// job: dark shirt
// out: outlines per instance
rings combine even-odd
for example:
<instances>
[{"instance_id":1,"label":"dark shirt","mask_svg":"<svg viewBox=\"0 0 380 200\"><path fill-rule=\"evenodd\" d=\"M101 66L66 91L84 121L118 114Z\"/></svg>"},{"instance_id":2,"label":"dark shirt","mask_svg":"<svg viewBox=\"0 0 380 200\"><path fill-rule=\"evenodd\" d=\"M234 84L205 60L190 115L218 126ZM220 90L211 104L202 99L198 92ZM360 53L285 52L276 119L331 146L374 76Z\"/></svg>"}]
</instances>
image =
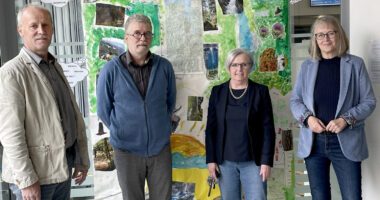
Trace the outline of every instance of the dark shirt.
<instances>
[{"instance_id":1,"label":"dark shirt","mask_svg":"<svg viewBox=\"0 0 380 200\"><path fill-rule=\"evenodd\" d=\"M150 75L152 68L152 63L150 58L151 54L149 51L149 53L146 60L144 65L140 66L136 65L133 61L129 53L127 51L124 56L121 56L121 60L123 64L127 69L132 77L143 99L145 99L146 94L149 82Z\"/></svg>"},{"instance_id":2,"label":"dark shirt","mask_svg":"<svg viewBox=\"0 0 380 200\"><path fill-rule=\"evenodd\" d=\"M56 60L49 52L48 57L48 61L43 60L43 59L29 50L24 48L28 54L37 64L43 73L49 81L54 94L59 111L63 130L65 139L65 147L68 148L73 146L77 138L77 127L74 107L73 107L69 93L70 93L69 89L65 83L62 76L60 75L55 66Z\"/></svg>"},{"instance_id":3,"label":"dark shirt","mask_svg":"<svg viewBox=\"0 0 380 200\"><path fill-rule=\"evenodd\" d=\"M248 95L246 94L240 99L234 99L229 92L226 113L226 132L225 137L224 156L224 160L236 162L252 161L252 156L249 151L250 147L249 141L247 120L248 104ZM237 90L232 90L235 96L239 96L243 93L244 89Z\"/></svg>"},{"instance_id":4,"label":"dark shirt","mask_svg":"<svg viewBox=\"0 0 380 200\"><path fill-rule=\"evenodd\" d=\"M314 105L316 117L322 121L326 125L335 118L339 96L340 88L340 58L336 57L331 59L320 59L319 64L318 71L314 91Z\"/></svg>"}]
</instances>

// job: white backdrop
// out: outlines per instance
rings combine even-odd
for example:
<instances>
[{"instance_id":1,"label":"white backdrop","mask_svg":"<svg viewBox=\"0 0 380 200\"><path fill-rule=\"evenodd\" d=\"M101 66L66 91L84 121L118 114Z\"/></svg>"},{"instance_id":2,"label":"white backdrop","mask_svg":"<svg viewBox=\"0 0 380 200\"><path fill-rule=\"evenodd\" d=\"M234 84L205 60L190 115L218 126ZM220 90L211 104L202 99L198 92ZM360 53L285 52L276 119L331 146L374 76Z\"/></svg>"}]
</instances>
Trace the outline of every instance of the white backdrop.
<instances>
[{"instance_id":1,"label":"white backdrop","mask_svg":"<svg viewBox=\"0 0 380 200\"><path fill-rule=\"evenodd\" d=\"M353 1L355 0L349 2L349 10L342 10L342 14L349 16L350 52L353 54L363 57L370 74L372 65L371 64L373 51L370 49L375 40L380 41L380 11L379 13L380 4L380 0L367 0ZM373 82L375 92L378 102L376 110L367 121L366 125L367 137L367 141L369 145L369 159L363 162L362 170L363 174L362 182L363 186L363 198L366 200L375 200L379 199L380 177L380 122L380 106L379 102L380 98L380 83ZM347 0L343 0L347 4Z\"/></svg>"}]
</instances>

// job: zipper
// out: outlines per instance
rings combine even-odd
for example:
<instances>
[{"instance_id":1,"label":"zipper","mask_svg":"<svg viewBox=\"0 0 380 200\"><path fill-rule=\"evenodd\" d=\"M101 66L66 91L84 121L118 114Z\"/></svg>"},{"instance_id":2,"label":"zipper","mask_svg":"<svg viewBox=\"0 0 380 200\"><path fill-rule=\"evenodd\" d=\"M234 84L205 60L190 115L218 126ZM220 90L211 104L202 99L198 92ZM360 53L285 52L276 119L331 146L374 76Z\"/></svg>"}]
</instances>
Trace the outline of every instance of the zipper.
<instances>
[{"instance_id":1,"label":"zipper","mask_svg":"<svg viewBox=\"0 0 380 200\"><path fill-rule=\"evenodd\" d=\"M147 156L149 156L149 143L150 137L149 137L150 135L148 119L147 108L145 98L144 101L144 108L145 120L146 126L147 140L146 142Z\"/></svg>"}]
</instances>

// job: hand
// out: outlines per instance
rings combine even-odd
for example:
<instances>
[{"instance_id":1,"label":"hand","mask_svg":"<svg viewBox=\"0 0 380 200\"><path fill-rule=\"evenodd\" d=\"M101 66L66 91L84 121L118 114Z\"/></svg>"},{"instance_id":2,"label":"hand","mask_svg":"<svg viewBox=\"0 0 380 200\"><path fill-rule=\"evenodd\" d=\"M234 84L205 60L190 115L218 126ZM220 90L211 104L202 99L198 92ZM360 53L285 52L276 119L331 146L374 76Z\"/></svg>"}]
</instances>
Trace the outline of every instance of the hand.
<instances>
[{"instance_id":1,"label":"hand","mask_svg":"<svg viewBox=\"0 0 380 200\"><path fill-rule=\"evenodd\" d=\"M218 166L216 163L208 163L208 168L209 174L212 178L216 180L217 178L216 174L220 172L219 171ZM216 172L217 170L218 172Z\"/></svg>"},{"instance_id":2,"label":"hand","mask_svg":"<svg viewBox=\"0 0 380 200\"><path fill-rule=\"evenodd\" d=\"M318 133L322 133L326 128L322 121L317 118L313 116L309 116L307 120L307 123L312 132Z\"/></svg>"},{"instance_id":3,"label":"hand","mask_svg":"<svg viewBox=\"0 0 380 200\"><path fill-rule=\"evenodd\" d=\"M263 182L267 180L270 176L271 171L271 167L267 165L261 165L260 170L260 175L262 178L262 180Z\"/></svg>"},{"instance_id":4,"label":"hand","mask_svg":"<svg viewBox=\"0 0 380 200\"><path fill-rule=\"evenodd\" d=\"M75 181L75 184L80 185L84 182L87 176L88 170L86 169L81 169L75 168L74 173L73 171L72 179L76 180Z\"/></svg>"},{"instance_id":5,"label":"hand","mask_svg":"<svg viewBox=\"0 0 380 200\"><path fill-rule=\"evenodd\" d=\"M39 182L37 180L37 182L25 188L21 189L23 200L40 200L41 198L41 191Z\"/></svg>"},{"instance_id":6,"label":"hand","mask_svg":"<svg viewBox=\"0 0 380 200\"><path fill-rule=\"evenodd\" d=\"M338 119L331 120L326 127L326 131L329 131L335 133L339 133L346 128L348 124L347 123L343 118L336 118Z\"/></svg>"}]
</instances>

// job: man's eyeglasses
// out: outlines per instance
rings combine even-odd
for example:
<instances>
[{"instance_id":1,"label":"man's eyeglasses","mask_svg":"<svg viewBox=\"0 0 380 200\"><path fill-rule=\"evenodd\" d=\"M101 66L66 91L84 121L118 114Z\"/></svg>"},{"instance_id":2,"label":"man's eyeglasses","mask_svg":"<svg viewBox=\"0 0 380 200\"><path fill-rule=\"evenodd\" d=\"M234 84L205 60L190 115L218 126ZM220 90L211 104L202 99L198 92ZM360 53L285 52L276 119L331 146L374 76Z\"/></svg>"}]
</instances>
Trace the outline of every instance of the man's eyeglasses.
<instances>
[{"instance_id":1,"label":"man's eyeglasses","mask_svg":"<svg viewBox=\"0 0 380 200\"><path fill-rule=\"evenodd\" d=\"M230 66L234 68L241 67L243 68L247 68L251 67L251 63L232 63Z\"/></svg>"},{"instance_id":2,"label":"man's eyeglasses","mask_svg":"<svg viewBox=\"0 0 380 200\"><path fill-rule=\"evenodd\" d=\"M142 38L143 35L146 39L151 39L153 37L153 33L151 32L139 33L141 32L136 32L132 34L126 34L132 36L136 39L138 40Z\"/></svg>"},{"instance_id":3,"label":"man's eyeglasses","mask_svg":"<svg viewBox=\"0 0 380 200\"><path fill-rule=\"evenodd\" d=\"M338 31L330 31L326 33L317 33L315 34L315 38L318 40L322 40L327 37L330 39L336 38L335 37L335 36L337 32Z\"/></svg>"}]
</instances>

